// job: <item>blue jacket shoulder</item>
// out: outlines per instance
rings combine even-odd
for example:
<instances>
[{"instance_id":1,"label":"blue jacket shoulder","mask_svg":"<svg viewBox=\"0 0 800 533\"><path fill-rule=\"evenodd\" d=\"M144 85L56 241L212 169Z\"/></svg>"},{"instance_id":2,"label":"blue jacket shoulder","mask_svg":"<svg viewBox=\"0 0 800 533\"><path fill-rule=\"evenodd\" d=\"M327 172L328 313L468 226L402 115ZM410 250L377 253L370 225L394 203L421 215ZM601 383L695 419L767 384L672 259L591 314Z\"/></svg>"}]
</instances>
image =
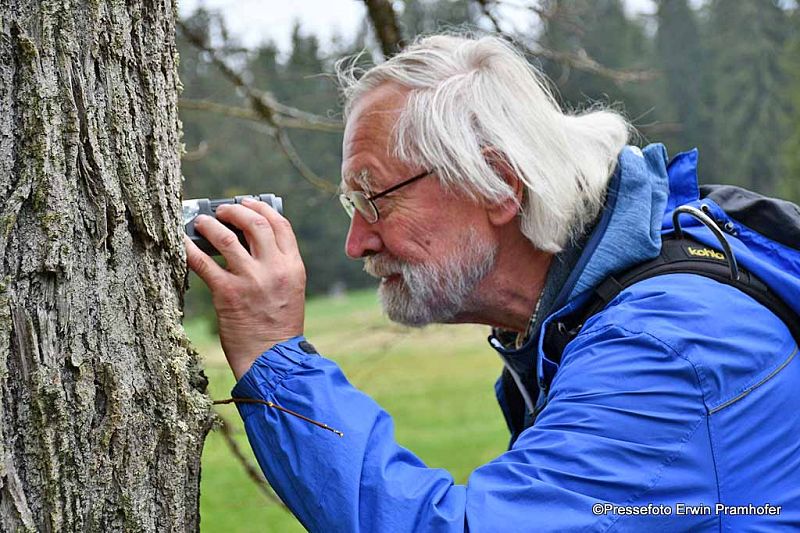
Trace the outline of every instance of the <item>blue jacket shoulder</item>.
<instances>
[{"instance_id":1,"label":"blue jacket shoulder","mask_svg":"<svg viewBox=\"0 0 800 533\"><path fill-rule=\"evenodd\" d=\"M620 293L604 310L590 319L580 336L602 337L601 331L614 324L630 332L648 334L664 344L675 357L681 357L694 367L707 409L713 410L772 372L786 360L796 347L787 327L769 310L736 288L694 274L671 274L653 278L633 285ZM564 355L565 363L569 355L569 347Z\"/></svg>"}]
</instances>

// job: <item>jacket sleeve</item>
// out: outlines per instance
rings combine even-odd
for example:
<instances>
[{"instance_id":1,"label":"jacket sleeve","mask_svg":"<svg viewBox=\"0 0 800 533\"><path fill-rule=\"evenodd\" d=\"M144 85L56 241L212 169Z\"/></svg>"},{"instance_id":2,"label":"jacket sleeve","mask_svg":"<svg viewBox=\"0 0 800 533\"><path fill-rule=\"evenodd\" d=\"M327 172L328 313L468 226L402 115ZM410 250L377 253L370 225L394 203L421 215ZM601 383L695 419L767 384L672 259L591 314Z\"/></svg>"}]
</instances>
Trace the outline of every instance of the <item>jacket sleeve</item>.
<instances>
[{"instance_id":1,"label":"jacket sleeve","mask_svg":"<svg viewBox=\"0 0 800 533\"><path fill-rule=\"evenodd\" d=\"M232 391L234 397L268 400L343 431L343 438L274 409L258 404L237 404L255 455L269 482L306 528L312 531L466 531L571 530L612 524L619 516L594 516L592 504L609 501L620 503L639 501L664 478L692 437L704 416L690 365L653 337L616 328L584 332L571 344L550 393L550 400L534 426L523 433L512 449L474 471L466 486L456 485L447 471L427 467L418 457L395 443L391 417L366 395L350 385L337 365L313 352L301 336L273 347L257 360ZM678 476L690 491L694 475L687 471Z\"/></svg>"}]
</instances>

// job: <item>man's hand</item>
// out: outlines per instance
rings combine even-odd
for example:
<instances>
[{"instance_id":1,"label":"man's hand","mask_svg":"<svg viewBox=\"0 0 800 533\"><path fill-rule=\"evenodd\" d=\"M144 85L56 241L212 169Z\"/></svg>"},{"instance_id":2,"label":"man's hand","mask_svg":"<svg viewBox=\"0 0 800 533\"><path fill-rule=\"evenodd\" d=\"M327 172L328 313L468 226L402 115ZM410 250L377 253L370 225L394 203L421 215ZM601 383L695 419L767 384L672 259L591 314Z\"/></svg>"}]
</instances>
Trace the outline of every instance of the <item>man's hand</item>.
<instances>
[{"instance_id":1,"label":"man's hand","mask_svg":"<svg viewBox=\"0 0 800 533\"><path fill-rule=\"evenodd\" d=\"M218 320L221 343L229 364L237 380L247 371L258 356L273 345L303 333L304 323L305 271L294 234L288 221L265 203L252 200L244 200L241 205L232 204L219 206L216 213L218 218L242 230L249 245L250 253L241 245L234 233L213 217L199 216L195 223L196 228L223 256L227 263L227 270L221 267L193 243L188 237L184 236L188 265L210 288Z\"/></svg>"}]
</instances>

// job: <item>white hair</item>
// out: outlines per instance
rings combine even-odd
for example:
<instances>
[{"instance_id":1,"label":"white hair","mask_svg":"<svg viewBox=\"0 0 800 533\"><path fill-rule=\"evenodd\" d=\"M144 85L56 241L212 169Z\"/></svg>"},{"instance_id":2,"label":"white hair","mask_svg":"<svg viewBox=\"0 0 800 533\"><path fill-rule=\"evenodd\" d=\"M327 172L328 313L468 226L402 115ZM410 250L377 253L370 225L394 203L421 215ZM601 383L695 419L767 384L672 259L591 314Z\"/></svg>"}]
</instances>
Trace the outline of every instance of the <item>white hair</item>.
<instances>
[{"instance_id":1,"label":"white hair","mask_svg":"<svg viewBox=\"0 0 800 533\"><path fill-rule=\"evenodd\" d=\"M337 62L337 72L345 103L345 120L359 98L382 84L392 82L411 90L393 132L396 157L406 163L434 169L445 187L458 186L474 198L498 203L513 198L513 191L487 159L489 150L508 165L526 186L521 208L520 230L538 249L554 253L560 251L570 239L580 235L601 210L608 181L615 168L618 155L628 141L630 125L622 116L614 111L596 109L580 114L564 113L548 89L545 76L528 63L524 56L504 40L494 36L475 38L459 35L436 35L421 38L387 61L364 71L355 66L356 60Z\"/></svg>"}]
</instances>

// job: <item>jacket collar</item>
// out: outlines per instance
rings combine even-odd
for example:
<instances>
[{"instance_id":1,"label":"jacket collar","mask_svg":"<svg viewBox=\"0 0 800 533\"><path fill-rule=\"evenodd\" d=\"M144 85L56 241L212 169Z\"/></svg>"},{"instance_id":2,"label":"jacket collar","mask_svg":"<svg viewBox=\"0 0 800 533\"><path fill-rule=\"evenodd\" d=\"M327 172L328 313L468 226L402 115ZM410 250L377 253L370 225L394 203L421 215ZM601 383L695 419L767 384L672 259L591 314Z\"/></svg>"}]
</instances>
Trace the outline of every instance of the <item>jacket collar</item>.
<instances>
[{"instance_id":1,"label":"jacket collar","mask_svg":"<svg viewBox=\"0 0 800 533\"><path fill-rule=\"evenodd\" d=\"M540 316L549 318L539 321L529 338L519 349L508 349L493 335L489 337L490 344L496 349L506 365L525 381L526 395L535 400L538 394L536 384L540 387L551 378L558 366L544 358L540 345L541 333L552 318L569 312L588 296L593 288L611 274L626 270L634 265L655 258L660 251L662 221L670 190L669 178L667 172L667 152L662 144L652 144L643 149L628 145L619 154L617 167L609 182L604 208L589 235L570 245L561 255L562 261L554 261L548 274L543 295L549 294L547 306L540 306ZM507 408L499 397L503 410Z\"/></svg>"},{"instance_id":2,"label":"jacket collar","mask_svg":"<svg viewBox=\"0 0 800 533\"><path fill-rule=\"evenodd\" d=\"M542 293L556 292L557 296L551 301L548 309L540 309L541 315L546 316L589 291L610 275L656 257L661 248L661 226L670 188L667 166L667 154L663 144L652 144L642 150L634 146L628 146L621 151L616 169L609 182L605 206L597 222L579 250L569 247L566 251L579 257L569 262L571 269L566 281L559 271L551 268ZM519 350L500 349L497 342L491 344L504 355L530 351L536 344L536 334L532 336ZM560 261L552 262L560 266Z\"/></svg>"}]
</instances>

